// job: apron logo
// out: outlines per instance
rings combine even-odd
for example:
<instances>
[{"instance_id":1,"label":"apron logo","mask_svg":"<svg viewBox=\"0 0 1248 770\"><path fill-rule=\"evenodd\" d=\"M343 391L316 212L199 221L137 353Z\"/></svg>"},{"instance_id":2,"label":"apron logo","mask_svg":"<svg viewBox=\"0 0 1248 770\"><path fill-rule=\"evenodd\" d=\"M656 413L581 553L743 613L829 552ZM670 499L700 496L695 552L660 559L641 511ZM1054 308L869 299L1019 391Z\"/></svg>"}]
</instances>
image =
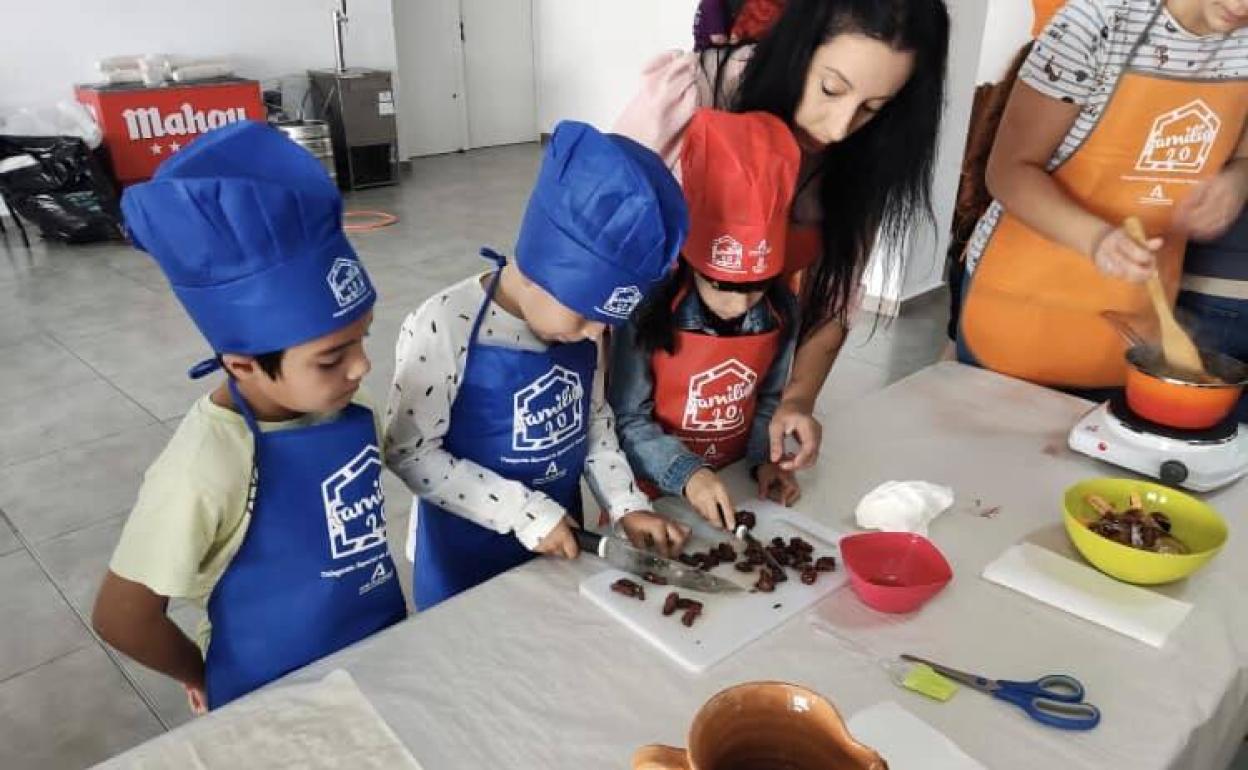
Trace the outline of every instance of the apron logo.
<instances>
[{"instance_id":1,"label":"apron logo","mask_svg":"<svg viewBox=\"0 0 1248 770\"><path fill-rule=\"evenodd\" d=\"M683 428L693 431L717 432L735 429L744 425L746 416L743 404L752 394L758 378L757 373L740 361L733 358L691 377L682 423Z\"/></svg>"},{"instance_id":2,"label":"apron logo","mask_svg":"<svg viewBox=\"0 0 1248 770\"><path fill-rule=\"evenodd\" d=\"M583 413L582 404L584 392L580 376L575 372L560 366L554 366L546 373L514 395L512 448L517 451L539 451L551 448L580 433L583 428Z\"/></svg>"},{"instance_id":3,"label":"apron logo","mask_svg":"<svg viewBox=\"0 0 1248 770\"><path fill-rule=\"evenodd\" d=\"M335 259L327 275L327 281L337 303L340 309L334 316L337 317L346 313L353 309L369 295L369 286L360 265L356 260L343 257Z\"/></svg>"},{"instance_id":4,"label":"apron logo","mask_svg":"<svg viewBox=\"0 0 1248 770\"><path fill-rule=\"evenodd\" d=\"M736 239L729 235L723 235L714 239L711 244L711 255L710 262L712 266L728 272L744 272L743 262L744 250L743 245Z\"/></svg>"},{"instance_id":5,"label":"apron logo","mask_svg":"<svg viewBox=\"0 0 1248 770\"><path fill-rule=\"evenodd\" d=\"M533 483L536 486L546 485L565 477L567 474L566 470L560 469L557 463L553 461L548 464L543 477L535 479Z\"/></svg>"},{"instance_id":6,"label":"apron logo","mask_svg":"<svg viewBox=\"0 0 1248 770\"><path fill-rule=\"evenodd\" d=\"M637 286L624 286L615 288L604 304L597 309L605 314L620 318L628 318L644 297Z\"/></svg>"},{"instance_id":7,"label":"apron logo","mask_svg":"<svg viewBox=\"0 0 1248 770\"><path fill-rule=\"evenodd\" d=\"M751 269L754 274L763 274L767 269L767 257L771 254L772 250L767 240L763 238L755 248L751 250L750 255L754 261L754 263Z\"/></svg>"},{"instance_id":8,"label":"apron logo","mask_svg":"<svg viewBox=\"0 0 1248 770\"><path fill-rule=\"evenodd\" d=\"M379 561L368 582L361 586L359 590L359 595L363 595L388 582L394 577L394 572L386 569L385 561Z\"/></svg>"},{"instance_id":9,"label":"apron logo","mask_svg":"<svg viewBox=\"0 0 1248 770\"><path fill-rule=\"evenodd\" d=\"M371 444L344 466L326 478L322 485L322 490L332 557L338 559L349 557L386 543L384 511L384 496L380 482L381 459L378 448Z\"/></svg>"},{"instance_id":10,"label":"apron logo","mask_svg":"<svg viewBox=\"0 0 1248 770\"><path fill-rule=\"evenodd\" d=\"M1163 185L1159 184L1155 184L1151 189L1147 196L1139 197L1138 202L1143 205L1160 206L1168 206L1173 205L1174 201L1165 194Z\"/></svg>"},{"instance_id":11,"label":"apron logo","mask_svg":"<svg viewBox=\"0 0 1248 770\"><path fill-rule=\"evenodd\" d=\"M1136 165L1138 171L1196 173L1202 171L1212 150L1221 125L1220 117L1202 100L1198 99L1157 117L1149 133Z\"/></svg>"}]
</instances>

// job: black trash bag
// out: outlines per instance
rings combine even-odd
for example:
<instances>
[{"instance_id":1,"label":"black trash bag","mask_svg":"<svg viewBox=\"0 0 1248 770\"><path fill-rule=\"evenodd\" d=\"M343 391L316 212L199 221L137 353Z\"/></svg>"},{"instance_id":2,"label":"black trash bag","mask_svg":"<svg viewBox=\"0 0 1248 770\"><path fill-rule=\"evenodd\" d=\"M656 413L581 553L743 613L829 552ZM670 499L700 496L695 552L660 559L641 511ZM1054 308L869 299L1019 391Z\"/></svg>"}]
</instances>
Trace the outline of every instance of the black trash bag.
<instances>
[{"instance_id":1,"label":"black trash bag","mask_svg":"<svg viewBox=\"0 0 1248 770\"><path fill-rule=\"evenodd\" d=\"M37 225L45 239L74 243L84 243L123 238L121 216L115 187L98 159L80 138L68 136L29 137L19 136L0 136L0 192L15 214Z\"/></svg>"}]
</instances>

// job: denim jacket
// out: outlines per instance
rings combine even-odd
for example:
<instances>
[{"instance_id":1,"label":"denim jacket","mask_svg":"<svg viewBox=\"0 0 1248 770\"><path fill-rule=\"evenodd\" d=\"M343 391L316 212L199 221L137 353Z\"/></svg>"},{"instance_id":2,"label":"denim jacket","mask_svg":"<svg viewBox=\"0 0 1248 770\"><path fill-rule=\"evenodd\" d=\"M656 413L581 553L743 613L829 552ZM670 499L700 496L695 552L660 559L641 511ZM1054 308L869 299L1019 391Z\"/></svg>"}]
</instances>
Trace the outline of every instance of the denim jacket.
<instances>
[{"instance_id":1,"label":"denim jacket","mask_svg":"<svg viewBox=\"0 0 1248 770\"><path fill-rule=\"evenodd\" d=\"M701 456L689 450L677 437L666 434L654 418L654 381L651 365L651 354L638 348L634 320L612 332L611 355L608 382L608 399L616 417L619 442L636 474L655 483L665 495L681 496L688 480L696 470L708 466ZM752 466L767 462L770 452L768 426L786 386L796 344L797 306L793 295L786 290L768 292L771 304L765 298L747 312L741 327L741 334L759 334L775 328L775 315L784 320L779 349L770 369L758 382L756 407L747 446L747 457ZM678 330L709 333L705 319L708 312L695 291L689 291L673 313L673 322ZM776 310L774 315L769 309L769 304Z\"/></svg>"}]
</instances>

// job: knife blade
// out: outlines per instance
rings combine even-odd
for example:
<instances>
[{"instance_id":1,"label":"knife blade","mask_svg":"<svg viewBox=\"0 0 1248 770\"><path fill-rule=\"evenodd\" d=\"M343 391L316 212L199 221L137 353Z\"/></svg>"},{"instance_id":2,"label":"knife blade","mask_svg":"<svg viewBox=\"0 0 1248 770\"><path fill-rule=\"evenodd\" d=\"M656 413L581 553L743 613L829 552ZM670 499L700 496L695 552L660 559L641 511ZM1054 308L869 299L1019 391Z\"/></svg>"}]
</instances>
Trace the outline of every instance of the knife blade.
<instances>
[{"instance_id":1,"label":"knife blade","mask_svg":"<svg viewBox=\"0 0 1248 770\"><path fill-rule=\"evenodd\" d=\"M574 534L581 548L597 555L616 568L644 577L648 574L667 581L669 585L707 593L736 593L746 591L743 587L733 582L672 560L642 550L619 538L607 537L581 529L575 529Z\"/></svg>"}]
</instances>

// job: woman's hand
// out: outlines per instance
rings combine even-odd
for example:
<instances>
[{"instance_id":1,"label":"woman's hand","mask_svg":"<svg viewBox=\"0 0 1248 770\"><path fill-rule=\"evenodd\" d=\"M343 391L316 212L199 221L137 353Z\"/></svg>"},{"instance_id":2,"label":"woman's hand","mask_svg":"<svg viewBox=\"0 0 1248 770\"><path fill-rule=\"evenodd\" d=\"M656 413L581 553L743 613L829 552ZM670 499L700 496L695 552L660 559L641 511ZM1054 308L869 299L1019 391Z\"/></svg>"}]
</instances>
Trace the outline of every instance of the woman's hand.
<instances>
[{"instance_id":1,"label":"woman's hand","mask_svg":"<svg viewBox=\"0 0 1248 770\"><path fill-rule=\"evenodd\" d=\"M1092 260L1097 269L1106 276L1135 283L1144 282L1156 272L1156 252L1163 244L1163 238L1150 238L1146 245L1141 245L1122 227L1107 226L1106 230L1093 245Z\"/></svg>"},{"instance_id":2,"label":"woman's hand","mask_svg":"<svg viewBox=\"0 0 1248 770\"><path fill-rule=\"evenodd\" d=\"M782 470L790 472L810 467L817 459L822 437L822 426L807 409L794 402L786 400L781 402L774 413L769 425L770 443L770 460ZM796 455L786 455L785 438L793 434L799 445Z\"/></svg>"},{"instance_id":3,"label":"woman's hand","mask_svg":"<svg viewBox=\"0 0 1248 770\"><path fill-rule=\"evenodd\" d=\"M1174 218L1175 229L1199 241L1213 240L1226 232L1243 210L1248 196L1248 159L1242 159L1229 166L1217 175L1198 184L1195 188L1176 208Z\"/></svg>"}]
</instances>

